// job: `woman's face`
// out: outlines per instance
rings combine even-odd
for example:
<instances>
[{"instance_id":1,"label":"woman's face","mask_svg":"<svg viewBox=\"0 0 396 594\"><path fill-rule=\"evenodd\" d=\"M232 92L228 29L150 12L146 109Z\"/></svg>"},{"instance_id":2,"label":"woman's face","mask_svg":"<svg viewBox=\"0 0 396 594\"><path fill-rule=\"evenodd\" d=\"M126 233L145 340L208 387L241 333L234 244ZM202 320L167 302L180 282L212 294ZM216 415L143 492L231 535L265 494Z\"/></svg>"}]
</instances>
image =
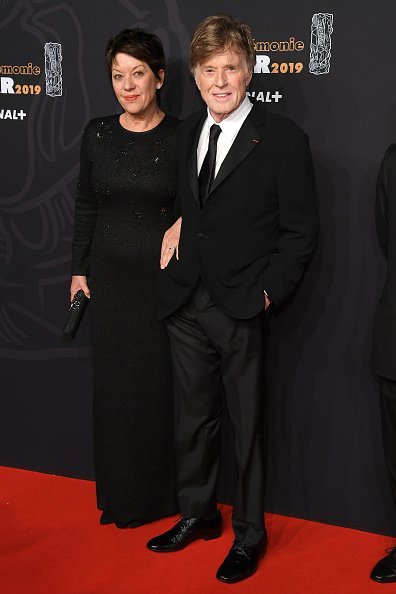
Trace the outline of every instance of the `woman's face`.
<instances>
[{"instance_id":1,"label":"woman's face","mask_svg":"<svg viewBox=\"0 0 396 594\"><path fill-rule=\"evenodd\" d=\"M112 66L112 83L115 94L119 102L126 112L131 115L143 115L156 106L156 91L162 86L164 77L164 71L160 70L158 74L159 80L154 74L147 63L123 53L117 53Z\"/></svg>"}]
</instances>

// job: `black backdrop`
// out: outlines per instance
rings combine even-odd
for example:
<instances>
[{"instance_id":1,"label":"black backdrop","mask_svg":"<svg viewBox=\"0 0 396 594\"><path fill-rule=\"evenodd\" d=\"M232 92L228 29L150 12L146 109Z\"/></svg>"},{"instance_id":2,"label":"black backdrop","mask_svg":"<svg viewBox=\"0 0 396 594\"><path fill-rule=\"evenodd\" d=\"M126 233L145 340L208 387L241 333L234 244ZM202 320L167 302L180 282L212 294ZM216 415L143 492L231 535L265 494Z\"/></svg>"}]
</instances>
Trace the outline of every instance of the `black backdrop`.
<instances>
[{"instance_id":1,"label":"black backdrop","mask_svg":"<svg viewBox=\"0 0 396 594\"><path fill-rule=\"evenodd\" d=\"M162 98L165 111L184 118L201 104L186 66L190 36L197 23L206 15L226 11L250 23L257 42L302 41L303 49L278 52L276 43L258 53L260 63L269 62L271 73L256 73L251 93L269 109L290 116L309 133L314 157L322 228L318 251L294 300L271 323L269 366L270 461L267 510L385 533L396 530L396 522L384 465L376 383L369 366L373 313L384 276L384 265L376 243L373 212L376 173L385 147L395 139L394 57L396 53L396 6L393 0L374 3L367 0L304 0L191 1L165 0L0 0L0 86L1 173L0 194L0 351L1 371L0 464L86 478L93 477L91 442L91 371L88 319L74 344L63 344L61 331L68 299L73 196L78 170L79 140L86 120L118 110L104 68L103 52L107 39L123 27L139 25L160 35L168 58L168 76ZM322 11L334 17L329 73L311 74L308 68L318 69L310 50L312 16ZM48 43L62 44L53 51L62 52L61 79L45 71L44 46ZM30 64L41 72L20 74L17 67Z\"/></svg>"}]
</instances>

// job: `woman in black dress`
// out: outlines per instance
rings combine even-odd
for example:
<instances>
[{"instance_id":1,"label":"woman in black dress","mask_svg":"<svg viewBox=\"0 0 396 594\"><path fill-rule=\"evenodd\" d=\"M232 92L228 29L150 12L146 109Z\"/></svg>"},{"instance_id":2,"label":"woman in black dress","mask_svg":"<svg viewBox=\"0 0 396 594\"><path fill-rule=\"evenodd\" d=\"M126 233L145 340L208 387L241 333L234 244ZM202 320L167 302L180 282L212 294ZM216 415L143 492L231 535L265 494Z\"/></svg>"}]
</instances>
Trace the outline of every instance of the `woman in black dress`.
<instances>
[{"instance_id":1,"label":"woman in black dress","mask_svg":"<svg viewBox=\"0 0 396 594\"><path fill-rule=\"evenodd\" d=\"M157 93L164 81L164 54L160 39L139 29L126 29L108 43L106 58L115 94L124 112L88 122L82 139L80 176L77 194L73 248L71 297L80 289L89 297L92 326L94 381L94 448L98 506L102 511L101 523L115 523L118 527L133 526L176 512L171 365L167 337L163 328L156 320L155 286L158 277L161 242L165 231L171 226L176 177L175 131L179 121L164 114L157 103Z\"/></svg>"}]
</instances>

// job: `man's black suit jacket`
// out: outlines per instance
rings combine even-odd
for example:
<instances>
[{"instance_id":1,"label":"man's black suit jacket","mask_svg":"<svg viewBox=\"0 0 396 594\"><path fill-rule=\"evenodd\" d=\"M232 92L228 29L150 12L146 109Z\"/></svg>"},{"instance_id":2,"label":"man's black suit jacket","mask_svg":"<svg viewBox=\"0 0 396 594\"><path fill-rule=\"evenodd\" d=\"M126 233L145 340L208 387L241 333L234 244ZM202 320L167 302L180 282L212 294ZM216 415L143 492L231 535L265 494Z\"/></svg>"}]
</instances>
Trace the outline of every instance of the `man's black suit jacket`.
<instances>
[{"instance_id":1,"label":"man's black suit jacket","mask_svg":"<svg viewBox=\"0 0 396 594\"><path fill-rule=\"evenodd\" d=\"M272 114L255 104L242 126L218 172L202 210L199 204L197 166L197 145L207 112L195 113L178 127L178 180L177 214L183 216L179 248L179 260L173 257L167 267L159 273L159 316L164 319L187 301L200 276L215 303L225 314L238 319L250 319L264 308L264 289L274 304L279 304L293 292L315 248L317 232L317 216L312 159L306 134L287 118Z\"/></svg>"},{"instance_id":2,"label":"man's black suit jacket","mask_svg":"<svg viewBox=\"0 0 396 594\"><path fill-rule=\"evenodd\" d=\"M382 377L396 381L396 144L392 144L387 150L381 165L377 183L376 206L376 222L378 241L387 260L387 274L385 284L380 301L378 305L374 324L373 363L375 372Z\"/></svg>"}]
</instances>

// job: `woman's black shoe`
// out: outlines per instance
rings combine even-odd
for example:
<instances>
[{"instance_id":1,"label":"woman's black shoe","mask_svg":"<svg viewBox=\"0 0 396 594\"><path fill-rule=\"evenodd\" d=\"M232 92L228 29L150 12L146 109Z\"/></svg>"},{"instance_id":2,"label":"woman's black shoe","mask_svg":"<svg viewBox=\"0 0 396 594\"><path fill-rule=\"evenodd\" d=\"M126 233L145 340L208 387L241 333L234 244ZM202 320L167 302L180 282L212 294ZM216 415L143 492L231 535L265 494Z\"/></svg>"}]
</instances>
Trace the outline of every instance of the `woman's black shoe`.
<instances>
[{"instance_id":1,"label":"woman's black shoe","mask_svg":"<svg viewBox=\"0 0 396 594\"><path fill-rule=\"evenodd\" d=\"M103 509L100 519L100 524L103 525L107 525L112 524L114 523L114 519L110 511L105 509L104 511Z\"/></svg>"}]
</instances>

